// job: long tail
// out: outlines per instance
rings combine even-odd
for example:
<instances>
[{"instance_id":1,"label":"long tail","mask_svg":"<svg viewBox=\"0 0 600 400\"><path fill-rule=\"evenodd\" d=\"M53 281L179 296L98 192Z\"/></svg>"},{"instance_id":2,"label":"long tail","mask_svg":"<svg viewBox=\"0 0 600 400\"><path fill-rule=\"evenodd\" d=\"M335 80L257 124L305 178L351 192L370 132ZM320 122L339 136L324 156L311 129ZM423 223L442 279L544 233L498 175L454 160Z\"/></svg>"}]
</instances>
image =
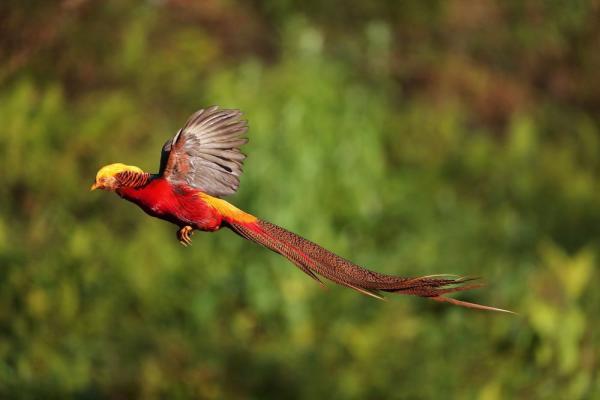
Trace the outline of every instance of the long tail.
<instances>
[{"instance_id":1,"label":"long tail","mask_svg":"<svg viewBox=\"0 0 600 400\"><path fill-rule=\"evenodd\" d=\"M473 283L474 279L449 275L434 275L410 278L381 274L361 267L333 253L314 243L276 225L257 219L251 223L229 220L228 225L232 230L241 236L264 246L275 252L284 256L312 278L321 283L319 275L341 285L349 287L367 295L382 299L382 292L387 292L411 295L429 298L433 300L470 308L511 313L510 311L454 299L444 296L447 294L482 287L481 283Z\"/></svg>"}]
</instances>

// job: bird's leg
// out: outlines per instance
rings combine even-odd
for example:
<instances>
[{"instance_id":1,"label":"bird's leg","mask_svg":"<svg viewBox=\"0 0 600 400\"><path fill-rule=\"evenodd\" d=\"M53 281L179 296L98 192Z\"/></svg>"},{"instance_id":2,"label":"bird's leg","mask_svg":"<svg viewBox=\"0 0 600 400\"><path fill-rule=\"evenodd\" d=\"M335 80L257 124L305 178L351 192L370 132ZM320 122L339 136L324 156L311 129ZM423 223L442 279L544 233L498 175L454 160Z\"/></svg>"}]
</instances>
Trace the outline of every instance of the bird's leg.
<instances>
[{"instance_id":1,"label":"bird's leg","mask_svg":"<svg viewBox=\"0 0 600 400\"><path fill-rule=\"evenodd\" d=\"M194 232L192 227L188 225L186 225L181 228L181 229L177 231L177 237L180 243L185 246L190 245L191 245L191 236Z\"/></svg>"}]
</instances>

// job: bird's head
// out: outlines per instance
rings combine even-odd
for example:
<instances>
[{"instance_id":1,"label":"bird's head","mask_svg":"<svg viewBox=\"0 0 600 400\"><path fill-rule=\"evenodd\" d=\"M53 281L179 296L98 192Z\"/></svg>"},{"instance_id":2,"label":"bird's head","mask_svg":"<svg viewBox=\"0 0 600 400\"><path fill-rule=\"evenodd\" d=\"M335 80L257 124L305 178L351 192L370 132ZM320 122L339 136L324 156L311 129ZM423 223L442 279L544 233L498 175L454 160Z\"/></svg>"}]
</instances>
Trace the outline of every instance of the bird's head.
<instances>
[{"instance_id":1,"label":"bird's head","mask_svg":"<svg viewBox=\"0 0 600 400\"><path fill-rule=\"evenodd\" d=\"M122 186L119 175L128 172L139 174L144 173L141 169L135 166L131 166L120 163L115 163L102 167L97 173L94 184L91 186L91 190L100 189L114 191Z\"/></svg>"}]
</instances>

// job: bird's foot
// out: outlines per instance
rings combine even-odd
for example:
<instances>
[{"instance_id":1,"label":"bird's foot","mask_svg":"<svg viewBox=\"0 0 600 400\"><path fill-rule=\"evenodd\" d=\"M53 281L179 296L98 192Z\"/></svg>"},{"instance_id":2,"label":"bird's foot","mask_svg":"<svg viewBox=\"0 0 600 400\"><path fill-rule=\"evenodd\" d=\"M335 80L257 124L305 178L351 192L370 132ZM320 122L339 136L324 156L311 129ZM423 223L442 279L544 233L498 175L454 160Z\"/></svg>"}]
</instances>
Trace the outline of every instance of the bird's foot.
<instances>
[{"instance_id":1,"label":"bird's foot","mask_svg":"<svg viewBox=\"0 0 600 400\"><path fill-rule=\"evenodd\" d=\"M194 232L192 227L190 226L184 226L178 231L177 232L177 237L180 243L184 246L186 246L191 245L192 241L191 240L191 236Z\"/></svg>"}]
</instances>

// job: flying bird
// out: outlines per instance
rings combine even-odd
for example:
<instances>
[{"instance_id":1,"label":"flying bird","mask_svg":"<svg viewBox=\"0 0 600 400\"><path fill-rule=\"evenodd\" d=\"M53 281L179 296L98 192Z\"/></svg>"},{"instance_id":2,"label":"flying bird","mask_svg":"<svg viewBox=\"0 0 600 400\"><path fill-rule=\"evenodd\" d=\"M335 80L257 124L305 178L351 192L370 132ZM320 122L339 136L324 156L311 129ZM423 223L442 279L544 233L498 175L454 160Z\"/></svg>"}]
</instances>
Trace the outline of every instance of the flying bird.
<instances>
[{"instance_id":1,"label":"flying bird","mask_svg":"<svg viewBox=\"0 0 600 400\"><path fill-rule=\"evenodd\" d=\"M114 192L123 198L136 204L149 215L168 221L178 226L177 238L185 246L191 244L191 237L195 230L213 232L225 227L244 238L257 243L283 256L312 278L320 283L322 277L370 296L382 299L385 292L420 296L465 307L486 310L501 311L505 310L450 298L446 294L480 287L473 279L450 275L435 275L415 277L401 277L379 273L359 266L292 232L241 210L221 198L237 192L245 154L239 150L248 140L245 136L248 126L239 110L224 109L214 106L195 112L175 135L164 144L161 155L159 172L155 174L148 173L137 167L118 163L107 165L99 170L91 190L100 189Z\"/></svg>"}]
</instances>

